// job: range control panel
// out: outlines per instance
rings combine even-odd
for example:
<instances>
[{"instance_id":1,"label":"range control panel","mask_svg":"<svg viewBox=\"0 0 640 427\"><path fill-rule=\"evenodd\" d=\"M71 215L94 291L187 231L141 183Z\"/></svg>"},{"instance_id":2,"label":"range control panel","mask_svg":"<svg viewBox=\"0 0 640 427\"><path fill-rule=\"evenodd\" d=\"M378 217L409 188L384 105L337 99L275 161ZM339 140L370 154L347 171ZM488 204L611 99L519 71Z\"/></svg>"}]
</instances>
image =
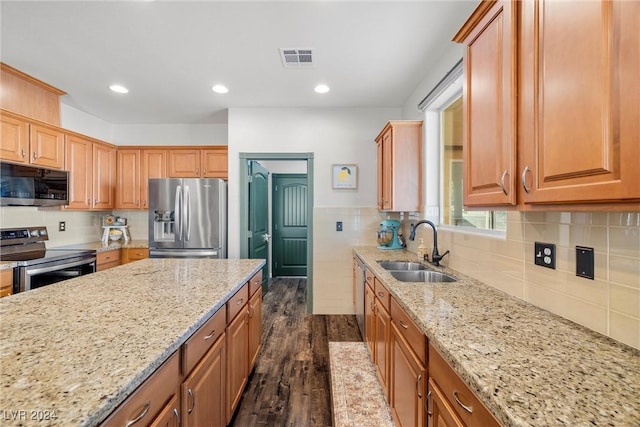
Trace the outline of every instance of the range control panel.
<instances>
[{"instance_id":1,"label":"range control panel","mask_svg":"<svg viewBox=\"0 0 640 427\"><path fill-rule=\"evenodd\" d=\"M48 240L48 234L45 226L38 226L36 227L14 228L4 229L0 229L0 245L11 245L43 241Z\"/></svg>"}]
</instances>

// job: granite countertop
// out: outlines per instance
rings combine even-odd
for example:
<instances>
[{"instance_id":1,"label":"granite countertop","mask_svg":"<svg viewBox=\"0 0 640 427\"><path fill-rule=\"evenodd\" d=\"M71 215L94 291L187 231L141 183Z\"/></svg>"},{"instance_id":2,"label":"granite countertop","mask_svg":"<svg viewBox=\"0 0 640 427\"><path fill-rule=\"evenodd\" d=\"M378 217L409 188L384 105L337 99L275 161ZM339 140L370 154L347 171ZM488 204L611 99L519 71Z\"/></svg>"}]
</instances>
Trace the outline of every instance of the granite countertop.
<instances>
[{"instance_id":1,"label":"granite countertop","mask_svg":"<svg viewBox=\"0 0 640 427\"><path fill-rule=\"evenodd\" d=\"M398 281L376 262L382 260L404 260L419 261L416 255L407 251L378 250L374 247L355 247L354 252L381 281L427 336L430 341L504 426L640 426L640 351L627 346L445 267L429 267L455 276L459 281L453 283L411 283Z\"/></svg>"},{"instance_id":2,"label":"granite countertop","mask_svg":"<svg viewBox=\"0 0 640 427\"><path fill-rule=\"evenodd\" d=\"M17 262L13 261L0 261L0 270L11 269L16 267L17 266Z\"/></svg>"},{"instance_id":3,"label":"granite countertop","mask_svg":"<svg viewBox=\"0 0 640 427\"><path fill-rule=\"evenodd\" d=\"M111 241L104 243L101 241L87 243L67 245L63 246L53 247L51 249L80 250L92 250L97 253L124 248L148 248L148 240L132 240L126 243L122 240L118 241Z\"/></svg>"},{"instance_id":4,"label":"granite countertop","mask_svg":"<svg viewBox=\"0 0 640 427\"><path fill-rule=\"evenodd\" d=\"M0 378L0 415L3 425L27 425L94 426L110 413L173 353L219 308L261 268L265 260L171 259L147 259L0 299L0 364L2 371ZM57 419L41 422L29 419L32 410L55 415ZM13 417L23 411L27 418Z\"/></svg>"}]
</instances>

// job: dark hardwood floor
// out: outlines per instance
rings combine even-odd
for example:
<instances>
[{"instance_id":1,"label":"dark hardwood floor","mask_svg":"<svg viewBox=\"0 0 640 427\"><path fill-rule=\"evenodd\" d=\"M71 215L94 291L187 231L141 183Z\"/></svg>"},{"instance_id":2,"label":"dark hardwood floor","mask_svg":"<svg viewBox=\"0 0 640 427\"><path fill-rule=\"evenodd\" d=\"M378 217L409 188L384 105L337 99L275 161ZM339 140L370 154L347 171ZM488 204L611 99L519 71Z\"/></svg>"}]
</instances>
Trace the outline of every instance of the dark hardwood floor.
<instances>
[{"instance_id":1,"label":"dark hardwood floor","mask_svg":"<svg viewBox=\"0 0 640 427\"><path fill-rule=\"evenodd\" d=\"M332 425L332 416L328 341L362 341L354 315L306 315L306 278L280 278L272 280L263 299L263 346L255 367L231 425L235 427L256 426L282 426L301 427L310 426L323 427Z\"/></svg>"}]
</instances>

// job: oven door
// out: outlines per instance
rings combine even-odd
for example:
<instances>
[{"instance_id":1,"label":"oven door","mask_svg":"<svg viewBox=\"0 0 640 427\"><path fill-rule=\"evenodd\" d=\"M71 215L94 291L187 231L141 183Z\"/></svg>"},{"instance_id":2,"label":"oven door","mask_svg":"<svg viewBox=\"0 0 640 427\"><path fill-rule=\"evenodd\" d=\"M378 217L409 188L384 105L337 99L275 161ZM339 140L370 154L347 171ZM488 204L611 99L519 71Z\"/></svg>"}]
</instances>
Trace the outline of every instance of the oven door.
<instances>
[{"instance_id":1,"label":"oven door","mask_svg":"<svg viewBox=\"0 0 640 427\"><path fill-rule=\"evenodd\" d=\"M24 292L42 287L72 278L96 272L96 259L94 255L89 257L78 257L18 268L17 282L14 286L14 292Z\"/></svg>"}]
</instances>

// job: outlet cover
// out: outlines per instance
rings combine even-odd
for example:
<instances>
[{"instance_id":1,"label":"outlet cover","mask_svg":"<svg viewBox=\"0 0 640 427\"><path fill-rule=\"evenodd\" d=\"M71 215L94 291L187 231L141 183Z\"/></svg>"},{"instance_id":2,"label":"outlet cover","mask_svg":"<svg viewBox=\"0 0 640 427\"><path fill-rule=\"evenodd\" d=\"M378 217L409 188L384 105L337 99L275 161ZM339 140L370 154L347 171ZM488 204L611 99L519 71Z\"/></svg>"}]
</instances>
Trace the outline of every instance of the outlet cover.
<instances>
[{"instance_id":1,"label":"outlet cover","mask_svg":"<svg viewBox=\"0 0 640 427\"><path fill-rule=\"evenodd\" d=\"M555 244L551 244L539 242L534 242L534 264L553 269L557 268L556 267L556 253Z\"/></svg>"},{"instance_id":2,"label":"outlet cover","mask_svg":"<svg viewBox=\"0 0 640 427\"><path fill-rule=\"evenodd\" d=\"M64 221L60 221L59 224L59 231L62 232L66 231L66 222Z\"/></svg>"},{"instance_id":3,"label":"outlet cover","mask_svg":"<svg viewBox=\"0 0 640 427\"><path fill-rule=\"evenodd\" d=\"M576 276L590 279L594 281L594 249L589 247L576 246Z\"/></svg>"},{"instance_id":4,"label":"outlet cover","mask_svg":"<svg viewBox=\"0 0 640 427\"><path fill-rule=\"evenodd\" d=\"M343 222L341 221L337 221L336 224L336 230L337 232L341 232L343 229Z\"/></svg>"}]
</instances>

